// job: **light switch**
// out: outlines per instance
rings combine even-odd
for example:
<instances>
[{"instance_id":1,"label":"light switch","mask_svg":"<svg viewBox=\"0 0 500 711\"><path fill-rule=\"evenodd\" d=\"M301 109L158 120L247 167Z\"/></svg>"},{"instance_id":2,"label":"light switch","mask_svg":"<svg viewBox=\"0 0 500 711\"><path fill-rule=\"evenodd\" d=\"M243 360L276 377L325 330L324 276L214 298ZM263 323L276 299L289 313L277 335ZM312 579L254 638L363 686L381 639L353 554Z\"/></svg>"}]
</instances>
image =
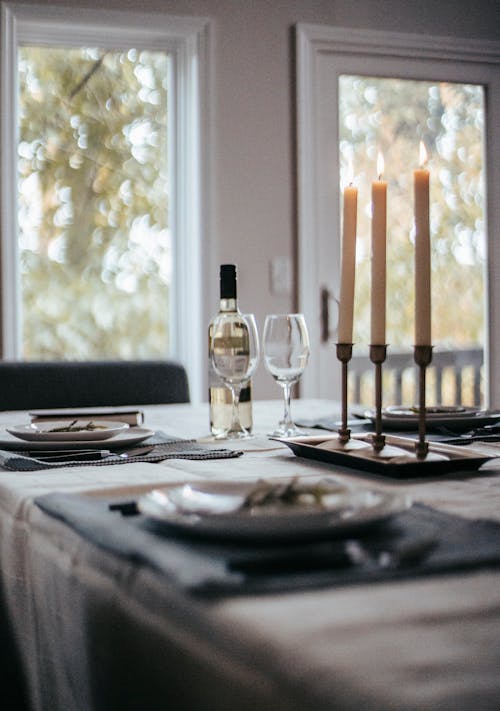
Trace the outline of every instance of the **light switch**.
<instances>
[{"instance_id":1,"label":"light switch","mask_svg":"<svg viewBox=\"0 0 500 711\"><path fill-rule=\"evenodd\" d=\"M278 295L290 295L292 287L291 262L291 259L287 256L276 256L270 262L270 285L271 293Z\"/></svg>"}]
</instances>

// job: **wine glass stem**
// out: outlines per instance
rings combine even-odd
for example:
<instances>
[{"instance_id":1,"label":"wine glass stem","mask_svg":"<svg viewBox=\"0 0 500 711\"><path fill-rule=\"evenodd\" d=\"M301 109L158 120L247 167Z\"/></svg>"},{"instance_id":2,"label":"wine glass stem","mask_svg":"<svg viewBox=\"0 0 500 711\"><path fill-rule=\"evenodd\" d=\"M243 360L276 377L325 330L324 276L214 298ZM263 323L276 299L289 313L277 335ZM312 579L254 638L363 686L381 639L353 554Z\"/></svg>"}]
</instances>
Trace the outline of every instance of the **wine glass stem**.
<instances>
[{"instance_id":1,"label":"wine glass stem","mask_svg":"<svg viewBox=\"0 0 500 711\"><path fill-rule=\"evenodd\" d=\"M284 405L283 424L288 427L289 426L293 426L293 423L291 419L291 407L290 403L291 397L291 387L290 383L286 382L282 383L284 400Z\"/></svg>"},{"instance_id":2,"label":"wine glass stem","mask_svg":"<svg viewBox=\"0 0 500 711\"><path fill-rule=\"evenodd\" d=\"M238 431L242 429L240 422L239 415L239 403L241 390L241 386L236 386L231 386L232 402L232 421L230 429L231 432Z\"/></svg>"}]
</instances>

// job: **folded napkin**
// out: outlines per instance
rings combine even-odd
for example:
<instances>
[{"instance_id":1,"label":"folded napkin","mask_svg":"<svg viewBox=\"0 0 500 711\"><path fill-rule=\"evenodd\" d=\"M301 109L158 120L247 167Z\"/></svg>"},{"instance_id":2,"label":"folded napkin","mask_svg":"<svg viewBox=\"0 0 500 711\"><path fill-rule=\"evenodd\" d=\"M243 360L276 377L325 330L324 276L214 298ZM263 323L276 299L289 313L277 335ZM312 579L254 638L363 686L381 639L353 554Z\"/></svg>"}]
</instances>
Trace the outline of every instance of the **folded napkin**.
<instances>
[{"instance_id":1,"label":"folded napkin","mask_svg":"<svg viewBox=\"0 0 500 711\"><path fill-rule=\"evenodd\" d=\"M114 453L101 459L83 460L74 459L62 462L58 461L44 461L31 456L26 456L18 451L0 450L0 467L14 471L33 471L60 467L103 466L118 464L140 462L158 462L163 460L177 458L198 460L240 457L244 452L218 448L212 448L200 445L193 440L187 440L171 437L161 432L156 432L155 434L142 442L140 447L150 445L154 447L150 452L140 455L123 458ZM39 450L41 456L44 450Z\"/></svg>"},{"instance_id":2,"label":"folded napkin","mask_svg":"<svg viewBox=\"0 0 500 711\"><path fill-rule=\"evenodd\" d=\"M158 570L175 585L192 594L202 596L288 591L327 586L367 583L500 566L500 524L493 521L464 519L418 504L376 528L360 530L360 537L347 543L341 539L274 543L217 541L183 536L167 525L134 513L130 503L125 503L122 516L115 505L111 511L109 501L77 495L53 493L36 498L35 503L46 513L62 521L92 543L123 558ZM398 561L398 551L418 550L421 541L432 541L426 555L407 558L404 564L391 564L391 557ZM361 557L353 557L349 552L353 545L362 552Z\"/></svg>"}]
</instances>

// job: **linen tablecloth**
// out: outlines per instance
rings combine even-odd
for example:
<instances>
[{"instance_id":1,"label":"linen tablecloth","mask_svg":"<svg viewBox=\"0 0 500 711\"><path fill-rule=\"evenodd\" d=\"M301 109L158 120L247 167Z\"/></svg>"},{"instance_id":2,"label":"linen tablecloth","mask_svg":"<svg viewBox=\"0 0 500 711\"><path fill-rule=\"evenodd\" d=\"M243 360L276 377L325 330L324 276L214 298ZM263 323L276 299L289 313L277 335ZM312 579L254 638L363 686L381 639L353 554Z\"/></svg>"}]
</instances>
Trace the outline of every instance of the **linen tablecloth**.
<instances>
[{"instance_id":1,"label":"linen tablecloth","mask_svg":"<svg viewBox=\"0 0 500 711\"><path fill-rule=\"evenodd\" d=\"M465 517L500 520L500 477L494 462L484 471L417 483L384 482L320 463L297 459L288 449L259 438L241 458L216 461L171 460L157 465L145 463L28 473L0 472L0 552L4 592L9 618L26 674L31 707L38 710L148 709L271 709L279 711L350 709L441 709L497 709L500 690L500 573L487 571L398 582L232 598L204 603L185 595L153 569L128 562L98 548L33 505L33 498L54 491L111 497L134 496L159 484L205 477L268 477L299 474L334 473L352 486L367 486L409 492L418 502ZM208 407L171 406L146 408L146 424L185 437L206 435ZM256 404L254 422L264 431L279 418L282 403ZM296 402L296 413L328 415L333 403Z\"/></svg>"}]
</instances>

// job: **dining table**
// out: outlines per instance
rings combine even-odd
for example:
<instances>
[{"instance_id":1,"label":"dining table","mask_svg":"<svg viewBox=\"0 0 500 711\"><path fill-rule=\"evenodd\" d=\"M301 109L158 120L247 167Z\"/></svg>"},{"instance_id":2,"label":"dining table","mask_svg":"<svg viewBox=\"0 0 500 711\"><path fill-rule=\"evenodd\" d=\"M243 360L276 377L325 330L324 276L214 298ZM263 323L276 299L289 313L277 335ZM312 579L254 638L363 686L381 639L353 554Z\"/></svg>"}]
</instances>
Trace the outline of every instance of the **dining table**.
<instances>
[{"instance_id":1,"label":"dining table","mask_svg":"<svg viewBox=\"0 0 500 711\"><path fill-rule=\"evenodd\" d=\"M182 444L168 458L70 462L35 469L10 467L7 454L0 469L0 633L5 655L16 662L17 688L10 689L33 711L183 710L188 711L360 711L483 711L500 709L500 442L463 444L464 452L475 448L486 458L480 466L450 471L434 466L430 475L392 476L341 463L307 458L267 434L281 417L281 400L253 402L254 437L247 440L213 442L210 438L207 403L143 406L144 426ZM251 540L238 541L163 525L139 505L154 491L186 486L291 481L330 481L351 495L379 495L401 506L377 526L335 532L330 541L293 537L258 545ZM406 525L424 536L426 559L400 563L383 549L391 535L403 535ZM297 398L292 405L296 420L338 419L339 402ZM0 428L29 423L27 411L0 412ZM307 434L320 438L333 433L311 427ZM388 564L369 547L377 542ZM325 565L324 546L330 546L331 564Z\"/></svg>"}]
</instances>

